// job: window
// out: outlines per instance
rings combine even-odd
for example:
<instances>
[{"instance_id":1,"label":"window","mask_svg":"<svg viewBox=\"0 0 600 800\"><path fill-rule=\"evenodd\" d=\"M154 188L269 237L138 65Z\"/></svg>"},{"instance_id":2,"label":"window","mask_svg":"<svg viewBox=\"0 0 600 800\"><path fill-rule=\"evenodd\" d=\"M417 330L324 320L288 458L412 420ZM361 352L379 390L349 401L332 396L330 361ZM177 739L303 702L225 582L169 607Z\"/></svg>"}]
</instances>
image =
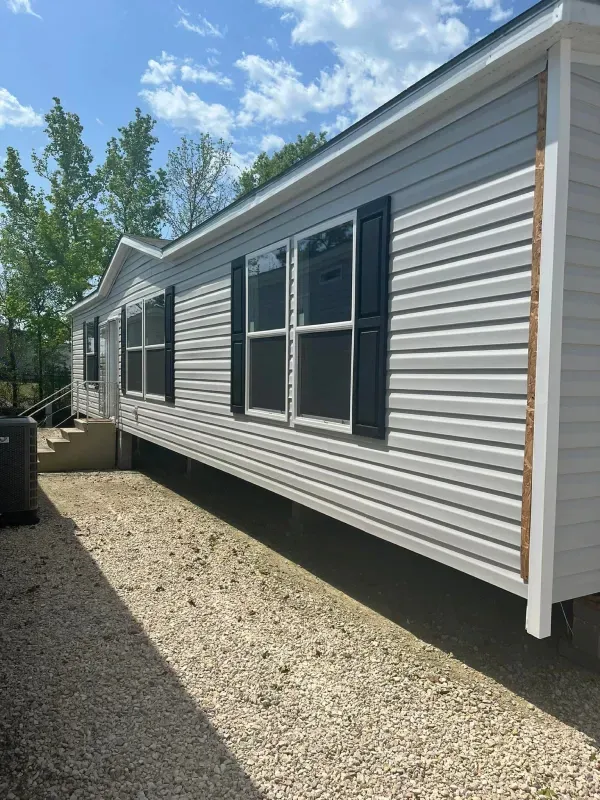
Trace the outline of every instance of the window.
<instances>
[{"instance_id":1,"label":"window","mask_svg":"<svg viewBox=\"0 0 600 800\"><path fill-rule=\"evenodd\" d=\"M287 330L288 264L288 243L284 242L273 245L246 257L247 339L246 363L247 369L246 411L250 414L285 418L287 411L287 359L288 341Z\"/></svg>"},{"instance_id":2,"label":"window","mask_svg":"<svg viewBox=\"0 0 600 800\"><path fill-rule=\"evenodd\" d=\"M126 309L126 376L128 393L165 399L165 294L163 292L155 297L129 304Z\"/></svg>"},{"instance_id":3,"label":"window","mask_svg":"<svg viewBox=\"0 0 600 800\"><path fill-rule=\"evenodd\" d=\"M391 199L389 195L373 199L351 212L299 233L292 239L231 260L230 410L234 414L248 414L288 421L289 375L293 381L291 423L378 439L386 439L388 379L390 226Z\"/></svg>"},{"instance_id":4,"label":"window","mask_svg":"<svg viewBox=\"0 0 600 800\"><path fill-rule=\"evenodd\" d=\"M85 371L87 380L97 380L96 373L96 346L95 321L92 320L85 323L84 330L85 333L84 340L86 367Z\"/></svg>"},{"instance_id":5,"label":"window","mask_svg":"<svg viewBox=\"0 0 600 800\"><path fill-rule=\"evenodd\" d=\"M297 289L297 307L295 325L295 419L318 425L350 427L351 413L354 298L353 300L355 236L354 218L346 218L306 232L295 237L295 277Z\"/></svg>"},{"instance_id":6,"label":"window","mask_svg":"<svg viewBox=\"0 0 600 800\"><path fill-rule=\"evenodd\" d=\"M165 294L161 294L145 301L144 314L145 369L145 394L163 399L165 395Z\"/></svg>"}]
</instances>

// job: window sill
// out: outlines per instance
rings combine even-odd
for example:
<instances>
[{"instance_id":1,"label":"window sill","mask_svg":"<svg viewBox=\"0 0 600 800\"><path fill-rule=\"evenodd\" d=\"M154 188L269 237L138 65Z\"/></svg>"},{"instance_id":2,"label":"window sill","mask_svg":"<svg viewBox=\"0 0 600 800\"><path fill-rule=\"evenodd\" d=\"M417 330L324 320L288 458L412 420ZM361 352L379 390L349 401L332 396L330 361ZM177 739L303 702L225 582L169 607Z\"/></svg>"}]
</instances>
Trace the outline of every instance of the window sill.
<instances>
[{"instance_id":1,"label":"window sill","mask_svg":"<svg viewBox=\"0 0 600 800\"><path fill-rule=\"evenodd\" d=\"M176 405L174 400L168 400L164 397L160 397L147 395L145 396L141 394L129 392L123 393L122 391L121 396L122 398L145 402L154 405L168 406L172 407Z\"/></svg>"},{"instance_id":2,"label":"window sill","mask_svg":"<svg viewBox=\"0 0 600 800\"><path fill-rule=\"evenodd\" d=\"M339 422L308 418L304 417L297 417L292 420L292 427L306 427L325 431L350 434L352 433L352 427L350 422Z\"/></svg>"},{"instance_id":3,"label":"window sill","mask_svg":"<svg viewBox=\"0 0 600 800\"><path fill-rule=\"evenodd\" d=\"M275 421L283 422L287 422L289 416L285 413L273 412L265 410L255 409L246 409L245 416L256 417L256 418L267 419Z\"/></svg>"}]
</instances>

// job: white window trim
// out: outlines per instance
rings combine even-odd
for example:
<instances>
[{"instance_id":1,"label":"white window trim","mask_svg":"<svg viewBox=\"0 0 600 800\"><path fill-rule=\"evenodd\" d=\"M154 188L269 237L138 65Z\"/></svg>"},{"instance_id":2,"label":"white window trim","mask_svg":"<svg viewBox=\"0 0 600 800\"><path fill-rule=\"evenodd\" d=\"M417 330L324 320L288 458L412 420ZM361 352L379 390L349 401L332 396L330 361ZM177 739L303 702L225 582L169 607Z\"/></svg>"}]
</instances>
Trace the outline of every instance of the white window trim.
<instances>
[{"instance_id":1,"label":"white window trim","mask_svg":"<svg viewBox=\"0 0 600 800\"><path fill-rule=\"evenodd\" d=\"M351 433L353 425L353 410L352 393L354 381L355 312L356 265L357 225L357 210L350 213L333 218L294 235L293 240L293 264L292 271L294 286L295 300L291 323L293 341L292 378L293 389L291 423L291 427L306 427L324 430ZM353 222L351 307L350 321L327 323L313 325L298 325L297 318L299 290L298 269L298 242L310 236L346 222ZM347 423L324 418L302 416L298 414L298 337L305 333L324 332L330 330L351 330L351 363L349 392L350 396L350 417Z\"/></svg>"},{"instance_id":2,"label":"white window trim","mask_svg":"<svg viewBox=\"0 0 600 800\"><path fill-rule=\"evenodd\" d=\"M289 383L290 311L290 239L288 238L269 245L246 255L244 269L245 295L245 415L278 421L288 421L289 413ZM248 302L249 298L248 285L248 260L283 247L286 249L285 304L285 323L283 328L260 331L249 331ZM283 412L272 411L265 409L251 408L249 404L250 374L250 343L252 339L266 338L285 335L285 351L286 355L285 378L285 408Z\"/></svg>"},{"instance_id":3,"label":"white window trim","mask_svg":"<svg viewBox=\"0 0 600 800\"><path fill-rule=\"evenodd\" d=\"M146 350L166 350L166 343L150 345L145 345L145 318L146 302L154 299L160 296L165 296L165 289L153 293L143 299L132 301L126 305L125 323L126 331L126 357L128 361L128 352L142 352L142 391L129 390L129 365L127 360L126 369L126 396L136 397L165 402L165 395L158 395L150 393L146 391ZM139 346L129 346L128 337L128 311L129 307L137 304L141 304L142 318L142 344Z\"/></svg>"},{"instance_id":4,"label":"white window trim","mask_svg":"<svg viewBox=\"0 0 600 800\"><path fill-rule=\"evenodd\" d=\"M87 348L88 338L88 326L92 325L92 330L94 327L94 318L90 321L86 320L85 325L84 350L84 354L87 358L87 356L92 356L96 355L95 350L95 339L96 338L92 337L92 341L94 342L94 351L88 352Z\"/></svg>"}]
</instances>

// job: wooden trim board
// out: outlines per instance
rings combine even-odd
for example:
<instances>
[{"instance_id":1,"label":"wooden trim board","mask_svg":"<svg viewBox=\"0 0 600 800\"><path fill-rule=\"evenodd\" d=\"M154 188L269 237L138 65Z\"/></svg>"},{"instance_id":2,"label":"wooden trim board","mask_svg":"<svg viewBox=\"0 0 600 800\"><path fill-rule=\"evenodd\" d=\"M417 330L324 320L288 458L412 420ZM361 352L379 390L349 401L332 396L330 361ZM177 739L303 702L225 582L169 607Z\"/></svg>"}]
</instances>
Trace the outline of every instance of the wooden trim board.
<instances>
[{"instance_id":1,"label":"wooden trim board","mask_svg":"<svg viewBox=\"0 0 600 800\"><path fill-rule=\"evenodd\" d=\"M533 453L537 356L541 246L543 207L547 106L548 69L538 75L537 137L536 146L532 245L531 295L529 329L527 393L524 462L522 493L520 569L522 578L527 581L529 577L529 563L533 466Z\"/></svg>"}]
</instances>

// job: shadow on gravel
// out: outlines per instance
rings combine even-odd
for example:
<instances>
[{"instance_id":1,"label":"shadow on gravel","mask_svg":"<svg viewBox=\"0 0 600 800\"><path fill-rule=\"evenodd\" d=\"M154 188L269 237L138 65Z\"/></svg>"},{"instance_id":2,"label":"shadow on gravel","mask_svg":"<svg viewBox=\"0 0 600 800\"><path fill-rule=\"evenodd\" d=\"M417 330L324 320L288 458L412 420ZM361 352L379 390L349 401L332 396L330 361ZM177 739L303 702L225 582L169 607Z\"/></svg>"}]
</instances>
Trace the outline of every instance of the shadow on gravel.
<instances>
[{"instance_id":1,"label":"shadow on gravel","mask_svg":"<svg viewBox=\"0 0 600 800\"><path fill-rule=\"evenodd\" d=\"M262 797L168 666L80 543L72 520L61 516L45 495L41 497L41 525L0 530L0 798L23 800L82 798L142 800L162 797L215 800Z\"/></svg>"},{"instance_id":2,"label":"shadow on gravel","mask_svg":"<svg viewBox=\"0 0 600 800\"><path fill-rule=\"evenodd\" d=\"M146 460L147 473L187 498L293 561L323 580L439 649L451 653L460 661L492 678L526 700L600 743L600 676L577 667L558 654L556 640L537 640L525 633L525 601L507 592L361 531L306 509L302 531L291 524L291 503L284 498L226 474L194 462L192 476L186 477L171 469L168 474L147 468L152 461ZM563 620L557 619L557 632Z\"/></svg>"}]
</instances>

